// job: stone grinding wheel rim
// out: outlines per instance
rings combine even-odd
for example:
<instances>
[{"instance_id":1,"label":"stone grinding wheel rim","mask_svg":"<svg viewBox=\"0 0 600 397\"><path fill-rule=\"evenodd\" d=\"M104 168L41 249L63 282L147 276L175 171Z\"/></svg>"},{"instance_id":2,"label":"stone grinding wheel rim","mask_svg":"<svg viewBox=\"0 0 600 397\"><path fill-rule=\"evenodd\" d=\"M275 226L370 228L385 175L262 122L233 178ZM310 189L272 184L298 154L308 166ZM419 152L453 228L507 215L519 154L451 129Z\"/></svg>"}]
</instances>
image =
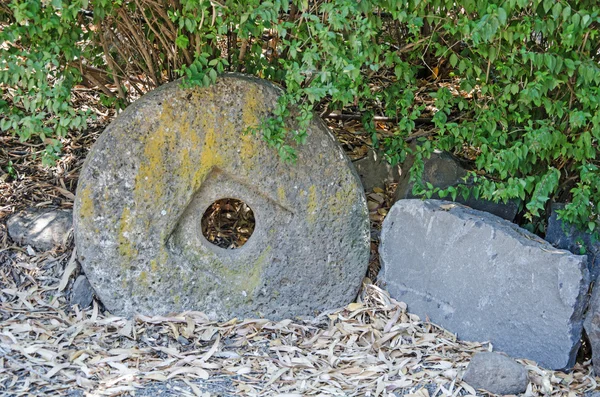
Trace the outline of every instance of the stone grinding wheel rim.
<instances>
[{"instance_id":1,"label":"stone grinding wheel rim","mask_svg":"<svg viewBox=\"0 0 600 397\"><path fill-rule=\"evenodd\" d=\"M350 162L322 121L314 119L309 127L307 145L294 145L298 155L297 164L284 163L259 137L241 132L269 115L281 93L279 88L263 80L236 74L225 74L211 87L183 89L178 82L169 83L147 94L131 105L110 124L93 147L82 169L74 207L75 242L82 267L107 309L114 314L129 316L138 313L150 315L197 309L216 319L265 316L274 319L311 314L347 304L355 298L368 265L370 239L368 213L362 185ZM210 203L225 197L234 197L247 203L254 211L256 222L254 233L242 248L226 251L207 242L200 229L200 218Z\"/></svg>"}]
</instances>

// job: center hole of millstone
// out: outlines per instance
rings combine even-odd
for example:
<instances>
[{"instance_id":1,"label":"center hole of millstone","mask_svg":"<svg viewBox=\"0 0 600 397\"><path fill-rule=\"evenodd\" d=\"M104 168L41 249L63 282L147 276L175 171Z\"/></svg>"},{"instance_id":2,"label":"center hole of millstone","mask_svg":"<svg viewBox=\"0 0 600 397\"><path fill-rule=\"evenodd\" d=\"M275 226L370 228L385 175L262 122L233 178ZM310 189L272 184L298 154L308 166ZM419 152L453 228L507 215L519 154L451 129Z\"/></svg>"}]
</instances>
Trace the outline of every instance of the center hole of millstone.
<instances>
[{"instance_id":1,"label":"center hole of millstone","mask_svg":"<svg viewBox=\"0 0 600 397\"><path fill-rule=\"evenodd\" d=\"M211 243L219 247L227 249L234 249L242 247L248 240L254 231L255 225L255 218L252 209L244 202L240 200L232 198L223 198L214 202L206 209L201 220L202 232L205 238Z\"/></svg>"}]
</instances>

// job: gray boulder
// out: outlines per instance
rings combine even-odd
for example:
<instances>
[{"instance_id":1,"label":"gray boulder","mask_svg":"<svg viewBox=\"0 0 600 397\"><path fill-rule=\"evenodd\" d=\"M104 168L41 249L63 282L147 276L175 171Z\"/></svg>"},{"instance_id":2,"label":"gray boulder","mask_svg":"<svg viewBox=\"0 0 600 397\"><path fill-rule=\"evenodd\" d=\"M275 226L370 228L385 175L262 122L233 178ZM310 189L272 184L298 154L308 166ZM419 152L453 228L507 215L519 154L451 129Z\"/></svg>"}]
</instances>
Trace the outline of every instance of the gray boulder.
<instances>
[{"instance_id":1,"label":"gray boulder","mask_svg":"<svg viewBox=\"0 0 600 397\"><path fill-rule=\"evenodd\" d=\"M282 90L267 81L236 74L225 74L209 87L182 88L180 81L164 85L140 98L107 127L92 149L82 169L74 207L75 240L80 262L90 282L109 311L117 315L160 314L189 310L202 311L214 319L263 316L276 319L307 315L348 304L356 297L368 265L370 244L368 211L361 183L351 163L325 125L316 117L309 123L306 145L296 145L292 138L285 142L295 148L298 159L295 164L285 162L258 135L247 132L272 114ZM235 198L247 204L253 212L256 222L253 233L242 247L228 250L211 244L204 235L201 224L204 211L222 198ZM298 128L290 121L287 129Z\"/></svg>"},{"instance_id":2,"label":"gray boulder","mask_svg":"<svg viewBox=\"0 0 600 397\"><path fill-rule=\"evenodd\" d=\"M574 365L582 331L585 300L590 281L586 265L586 257L573 255L569 251L558 250L545 241L509 222L488 213L474 210L455 203L436 200L400 200L392 207L383 224L380 249L381 266L380 279L393 297L407 303L410 311L444 327L466 340L490 341L495 348L512 356L532 359L551 369L568 369Z\"/></svg>"},{"instance_id":3,"label":"gray boulder","mask_svg":"<svg viewBox=\"0 0 600 397\"><path fill-rule=\"evenodd\" d=\"M463 378L464 381L476 389L482 389L488 392L501 395L514 394L519 394L526 391L528 383L528 377L527 370L521 365L512 359L502 354L491 352L481 352L474 355L469 364Z\"/></svg>"},{"instance_id":4,"label":"gray boulder","mask_svg":"<svg viewBox=\"0 0 600 397\"><path fill-rule=\"evenodd\" d=\"M83 275L79 275L75 281L72 290L70 300L71 306L78 305L80 309L84 309L90 307L93 301L94 291L86 277Z\"/></svg>"},{"instance_id":5,"label":"gray boulder","mask_svg":"<svg viewBox=\"0 0 600 397\"><path fill-rule=\"evenodd\" d=\"M600 377L600 286L596 282L589 305L584 325L591 346L592 354L592 362L594 370L596 376Z\"/></svg>"},{"instance_id":6,"label":"gray boulder","mask_svg":"<svg viewBox=\"0 0 600 397\"><path fill-rule=\"evenodd\" d=\"M464 185L467 174L467 170L463 167L458 159L446 152L434 151L429 158L424 160L424 167L422 177L422 183L430 183L435 187L443 189L453 186ZM460 203L477 210L488 212L510 221L513 221L518 211L518 203L514 200L507 203L495 203L491 201L481 199L477 199L471 196L465 199L459 194L454 201ZM401 168L401 174L395 194L395 201L403 199L420 198L413 194L414 183L410 182L410 169L414 163L414 156L408 156ZM451 200L449 196L443 200Z\"/></svg>"},{"instance_id":7,"label":"gray boulder","mask_svg":"<svg viewBox=\"0 0 600 397\"><path fill-rule=\"evenodd\" d=\"M10 236L17 244L24 245L30 245L39 250L46 251L64 243L65 238L72 226L72 211L59 209L44 209L30 208L12 216L7 222L8 232Z\"/></svg>"},{"instance_id":8,"label":"gray boulder","mask_svg":"<svg viewBox=\"0 0 600 397\"><path fill-rule=\"evenodd\" d=\"M588 261L588 268L590 275L592 281L598 280L598 276L600 273L600 242L595 240L591 234L580 231L574 226L558 219L557 210L564 209L565 205L560 203L553 203L551 207L551 214L548 220L548 225L545 239L557 248L568 250L575 254L586 254Z\"/></svg>"},{"instance_id":9,"label":"gray boulder","mask_svg":"<svg viewBox=\"0 0 600 397\"><path fill-rule=\"evenodd\" d=\"M393 167L385 160L382 154L372 149L369 149L367 154L364 158L354 161L353 163L361 179L363 186L366 191L371 191L376 187L384 189L386 183L398 182L400 178L399 170L397 166Z\"/></svg>"}]
</instances>

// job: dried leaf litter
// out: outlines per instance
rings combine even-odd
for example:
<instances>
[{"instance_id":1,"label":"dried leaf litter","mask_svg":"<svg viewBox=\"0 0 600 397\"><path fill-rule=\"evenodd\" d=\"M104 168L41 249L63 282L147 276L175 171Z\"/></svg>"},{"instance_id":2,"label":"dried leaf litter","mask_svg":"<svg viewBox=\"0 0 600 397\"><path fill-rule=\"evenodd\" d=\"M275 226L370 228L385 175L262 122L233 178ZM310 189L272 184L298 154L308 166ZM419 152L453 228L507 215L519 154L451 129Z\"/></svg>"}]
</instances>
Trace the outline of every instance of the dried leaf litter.
<instances>
[{"instance_id":1,"label":"dried leaf litter","mask_svg":"<svg viewBox=\"0 0 600 397\"><path fill-rule=\"evenodd\" d=\"M53 252L35 255L9 248L0 252L4 264L0 269L0 393L17 396L34 395L65 395L78 389L85 395L131 395L153 384L174 382L173 395L210 396L217 385L226 386L218 395L257 396L261 395L434 396L476 395L476 391L460 380L472 354L491 348L486 344L458 341L454 335L407 312L405 304L394 300L385 291L366 280L357 302L311 319L292 319L275 322L264 319L235 319L222 323L211 321L201 312L189 312L155 317L137 316L133 320L104 314L96 301L90 310L71 309L67 307L64 287L76 262L71 252ZM588 363L579 365L569 374L544 370L528 360L520 360L530 370L531 380L526 396L578 396L598 386Z\"/></svg>"}]
</instances>

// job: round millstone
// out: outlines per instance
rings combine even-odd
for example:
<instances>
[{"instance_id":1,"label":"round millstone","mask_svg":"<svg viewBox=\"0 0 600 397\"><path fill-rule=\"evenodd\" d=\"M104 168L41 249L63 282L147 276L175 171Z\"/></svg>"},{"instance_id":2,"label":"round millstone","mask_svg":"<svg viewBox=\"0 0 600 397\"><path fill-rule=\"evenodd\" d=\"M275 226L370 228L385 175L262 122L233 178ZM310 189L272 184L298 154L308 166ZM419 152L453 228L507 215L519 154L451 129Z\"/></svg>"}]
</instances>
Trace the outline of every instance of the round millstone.
<instances>
[{"instance_id":1,"label":"round millstone","mask_svg":"<svg viewBox=\"0 0 600 397\"><path fill-rule=\"evenodd\" d=\"M256 126L274 107L281 90L267 81L229 73L207 88L182 88L179 81L167 84L147 94L127 108L104 132L92 149L81 172L74 210L75 239L81 265L102 302L112 314L130 316L136 313L149 315L197 309L216 319L265 316L274 319L315 313L347 304L355 298L368 265L369 249L369 227L367 206L361 184L351 164L324 124L318 119L311 123L306 144L296 146L297 163L286 163L257 136L246 133L248 127ZM201 222L204 213L216 200L233 197L246 203L255 214L254 233L240 249L224 249L212 244L203 236Z\"/></svg>"}]
</instances>

